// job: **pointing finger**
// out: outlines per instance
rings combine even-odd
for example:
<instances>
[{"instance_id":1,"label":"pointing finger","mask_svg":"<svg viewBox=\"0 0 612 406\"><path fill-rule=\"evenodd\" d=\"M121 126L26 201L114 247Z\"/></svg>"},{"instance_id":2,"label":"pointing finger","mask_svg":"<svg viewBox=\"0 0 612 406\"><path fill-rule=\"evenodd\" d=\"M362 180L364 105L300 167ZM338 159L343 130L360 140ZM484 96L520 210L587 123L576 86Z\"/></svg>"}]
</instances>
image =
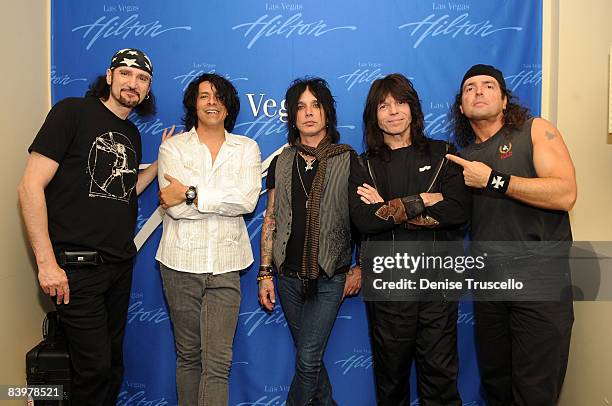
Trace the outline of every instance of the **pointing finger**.
<instances>
[{"instance_id":1,"label":"pointing finger","mask_svg":"<svg viewBox=\"0 0 612 406\"><path fill-rule=\"evenodd\" d=\"M464 167L471 162L458 156L450 154L446 154L446 158L451 161L460 165L463 167Z\"/></svg>"}]
</instances>

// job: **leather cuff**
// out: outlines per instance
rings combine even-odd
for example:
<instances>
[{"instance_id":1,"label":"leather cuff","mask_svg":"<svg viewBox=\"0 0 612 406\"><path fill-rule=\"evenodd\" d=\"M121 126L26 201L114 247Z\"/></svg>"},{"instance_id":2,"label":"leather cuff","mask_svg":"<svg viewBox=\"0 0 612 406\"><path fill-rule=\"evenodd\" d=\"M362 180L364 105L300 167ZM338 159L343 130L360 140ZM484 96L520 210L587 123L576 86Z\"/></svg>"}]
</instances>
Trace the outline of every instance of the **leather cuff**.
<instances>
[{"instance_id":1,"label":"leather cuff","mask_svg":"<svg viewBox=\"0 0 612 406\"><path fill-rule=\"evenodd\" d=\"M427 215L420 215L410 219L405 223L406 228L410 229L413 228L433 228L439 225L439 221L434 218Z\"/></svg>"},{"instance_id":2,"label":"leather cuff","mask_svg":"<svg viewBox=\"0 0 612 406\"><path fill-rule=\"evenodd\" d=\"M376 216L386 221L390 218L392 218L395 224L401 224L405 222L408 218L406 214L405 208L400 198L396 198L382 205L375 213Z\"/></svg>"},{"instance_id":3,"label":"leather cuff","mask_svg":"<svg viewBox=\"0 0 612 406\"><path fill-rule=\"evenodd\" d=\"M419 194L415 195L407 196L400 199L405 209L407 219L412 219L417 216L424 212L425 208L424 203Z\"/></svg>"}]
</instances>

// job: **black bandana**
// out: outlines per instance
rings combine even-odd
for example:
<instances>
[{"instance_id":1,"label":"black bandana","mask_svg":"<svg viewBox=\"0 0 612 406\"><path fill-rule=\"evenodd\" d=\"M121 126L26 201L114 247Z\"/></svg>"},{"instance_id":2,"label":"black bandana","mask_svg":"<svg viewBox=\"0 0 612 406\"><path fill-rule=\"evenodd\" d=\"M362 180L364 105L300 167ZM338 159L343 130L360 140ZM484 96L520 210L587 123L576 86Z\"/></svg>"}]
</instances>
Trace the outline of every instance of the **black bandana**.
<instances>
[{"instance_id":1,"label":"black bandana","mask_svg":"<svg viewBox=\"0 0 612 406\"><path fill-rule=\"evenodd\" d=\"M132 67L140 69L148 73L152 76L153 72L152 64L148 56L143 52L137 49L129 48L125 49L122 49L116 52L111 61L110 68L111 70L120 66Z\"/></svg>"},{"instance_id":2,"label":"black bandana","mask_svg":"<svg viewBox=\"0 0 612 406\"><path fill-rule=\"evenodd\" d=\"M490 76L496 79L502 91L506 91L506 85L504 77L501 71L490 65L478 64L471 67L465 74L462 80L461 85L459 91L462 92L464 83L470 78L476 76L483 75Z\"/></svg>"}]
</instances>

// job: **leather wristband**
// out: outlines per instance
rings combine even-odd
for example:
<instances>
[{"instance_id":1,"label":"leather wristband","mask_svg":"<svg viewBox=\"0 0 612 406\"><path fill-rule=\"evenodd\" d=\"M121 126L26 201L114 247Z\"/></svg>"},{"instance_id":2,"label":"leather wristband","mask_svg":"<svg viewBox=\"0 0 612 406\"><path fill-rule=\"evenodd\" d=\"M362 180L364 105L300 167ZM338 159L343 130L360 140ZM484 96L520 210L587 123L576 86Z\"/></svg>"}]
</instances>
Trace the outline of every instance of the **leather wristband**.
<instances>
[{"instance_id":1,"label":"leather wristband","mask_svg":"<svg viewBox=\"0 0 612 406\"><path fill-rule=\"evenodd\" d=\"M510 175L506 174L493 170L492 170L486 186L486 189L490 191L502 194L505 194L508 188L509 183L510 179Z\"/></svg>"},{"instance_id":2,"label":"leather wristband","mask_svg":"<svg viewBox=\"0 0 612 406\"><path fill-rule=\"evenodd\" d=\"M424 212L425 208L424 202L418 193L417 195L412 195L401 198L401 201L404 206L407 218L411 219L419 215Z\"/></svg>"},{"instance_id":3,"label":"leather wristband","mask_svg":"<svg viewBox=\"0 0 612 406\"><path fill-rule=\"evenodd\" d=\"M273 266L271 265L260 265L259 268L259 272L262 273L271 273L273 268Z\"/></svg>"},{"instance_id":4,"label":"leather wristband","mask_svg":"<svg viewBox=\"0 0 612 406\"><path fill-rule=\"evenodd\" d=\"M425 208L424 203L420 195L413 195L400 198L396 198L389 201L382 205L375 213L376 216L384 220L393 219L395 224L404 224L407 220L417 216L424 212Z\"/></svg>"},{"instance_id":5,"label":"leather wristband","mask_svg":"<svg viewBox=\"0 0 612 406\"><path fill-rule=\"evenodd\" d=\"M392 219L395 224L401 224L407 220L405 210L400 198L396 198L387 202L381 206L379 208L375 213L376 216L386 221L387 220Z\"/></svg>"}]
</instances>

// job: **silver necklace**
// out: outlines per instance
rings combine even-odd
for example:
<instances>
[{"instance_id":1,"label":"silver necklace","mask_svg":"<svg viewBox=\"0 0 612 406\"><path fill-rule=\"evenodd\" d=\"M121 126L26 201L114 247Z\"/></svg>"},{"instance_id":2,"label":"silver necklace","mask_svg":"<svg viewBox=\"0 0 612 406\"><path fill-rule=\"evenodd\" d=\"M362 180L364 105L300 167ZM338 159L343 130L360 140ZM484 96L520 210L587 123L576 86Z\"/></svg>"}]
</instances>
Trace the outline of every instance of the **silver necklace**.
<instances>
[{"instance_id":1,"label":"silver necklace","mask_svg":"<svg viewBox=\"0 0 612 406\"><path fill-rule=\"evenodd\" d=\"M306 189L301 174L298 163L298 161L297 156L295 160L296 164L296 171L297 171L300 182L301 185L303 190L306 197L306 204L305 206L307 210L309 207L309 194ZM305 170L308 170L308 166L307 169Z\"/></svg>"},{"instance_id":2,"label":"silver necklace","mask_svg":"<svg viewBox=\"0 0 612 406\"><path fill-rule=\"evenodd\" d=\"M298 153L301 155L304 160L306 164L305 169L305 171L308 171L314 169L313 166L314 162L316 161L316 157L310 160L306 159L306 156L301 152Z\"/></svg>"}]
</instances>

